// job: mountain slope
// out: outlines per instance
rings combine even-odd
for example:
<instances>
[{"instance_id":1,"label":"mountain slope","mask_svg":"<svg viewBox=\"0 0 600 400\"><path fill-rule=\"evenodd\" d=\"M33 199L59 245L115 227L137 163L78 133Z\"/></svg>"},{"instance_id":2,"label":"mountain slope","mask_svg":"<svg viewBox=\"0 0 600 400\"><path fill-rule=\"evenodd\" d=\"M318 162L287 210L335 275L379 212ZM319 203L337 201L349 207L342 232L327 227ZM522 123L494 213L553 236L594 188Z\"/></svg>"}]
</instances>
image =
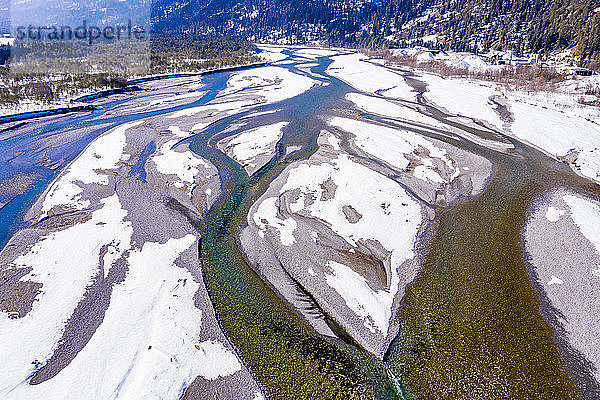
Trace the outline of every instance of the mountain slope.
<instances>
[{"instance_id":1,"label":"mountain slope","mask_svg":"<svg viewBox=\"0 0 600 400\"><path fill-rule=\"evenodd\" d=\"M531 52L545 52L574 46L579 56L600 59L600 0L208 0L156 0L153 6L154 31L201 34L242 36L253 40L286 43L300 43L322 40L334 45L381 45L385 38L398 45L417 44L428 41L442 48L456 50L483 51L496 49L513 50L519 54Z\"/></svg>"},{"instance_id":2,"label":"mountain slope","mask_svg":"<svg viewBox=\"0 0 600 400\"><path fill-rule=\"evenodd\" d=\"M353 42L367 30L372 18L383 4L381 0L208 0L190 0L181 2L166 0L156 0L153 6L153 29L158 32L171 32L218 35L238 35L259 40L282 41L289 43L298 43L315 40L326 40L342 44Z\"/></svg>"},{"instance_id":3,"label":"mountain slope","mask_svg":"<svg viewBox=\"0 0 600 400\"><path fill-rule=\"evenodd\" d=\"M594 0L424 0L410 10L418 16L408 21L397 17L408 4L407 0L391 0L387 10L399 10L394 21L388 12L384 32L394 33L395 38L402 43L408 40L428 39L437 43L439 47L457 50L470 50L511 49L520 54L527 52L545 52L574 46L581 57L600 58L600 1Z\"/></svg>"}]
</instances>

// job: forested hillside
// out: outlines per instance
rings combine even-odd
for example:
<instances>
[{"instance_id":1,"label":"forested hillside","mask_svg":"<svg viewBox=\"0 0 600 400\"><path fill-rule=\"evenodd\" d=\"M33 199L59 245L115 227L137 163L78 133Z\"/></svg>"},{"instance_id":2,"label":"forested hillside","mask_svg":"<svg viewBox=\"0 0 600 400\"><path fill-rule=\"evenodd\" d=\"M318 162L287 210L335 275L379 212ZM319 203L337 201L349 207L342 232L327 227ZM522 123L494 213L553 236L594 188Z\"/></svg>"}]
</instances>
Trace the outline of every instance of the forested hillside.
<instances>
[{"instance_id":1,"label":"forested hillside","mask_svg":"<svg viewBox=\"0 0 600 400\"><path fill-rule=\"evenodd\" d=\"M424 40L443 48L455 50L486 51L492 49L514 50L518 54L568 48L574 46L578 55L584 58L600 58L600 0L208 0L156 0L153 7L154 31L202 34L218 34L237 35L255 40L288 43L301 43L320 40L336 45L365 46L382 46L387 41L388 45L419 44Z\"/></svg>"},{"instance_id":2,"label":"forested hillside","mask_svg":"<svg viewBox=\"0 0 600 400\"><path fill-rule=\"evenodd\" d=\"M425 0L416 3L411 0L391 0L385 11L384 25L380 31L383 35L395 32L395 36L402 41L423 39L435 42L441 47L457 50L484 50L495 49L514 50L520 54L527 52L546 52L575 46L577 53L584 58L600 58L600 2L596 0ZM410 14L409 18L397 17Z\"/></svg>"},{"instance_id":3,"label":"forested hillside","mask_svg":"<svg viewBox=\"0 0 600 400\"><path fill-rule=\"evenodd\" d=\"M194 0L181 2L169 0L158 0L153 4L152 13L153 29L157 32L172 32L209 35L233 35L245 37L260 41L279 41L289 43L303 43L308 41L323 40L340 45L357 43L370 34L369 27L370 22L383 6L385 0L208 0Z\"/></svg>"},{"instance_id":4,"label":"forested hillside","mask_svg":"<svg viewBox=\"0 0 600 400\"><path fill-rule=\"evenodd\" d=\"M91 92L103 89L116 89L128 86L128 80L144 75L166 73L190 73L230 66L244 65L260 61L254 54L257 49L253 44L244 39L229 37L211 37L172 34L168 35L153 35L149 44L150 56L147 64L142 62L143 68L138 71L130 71L114 67L99 71L94 70L88 71L83 70L79 73L68 72L58 73L55 68L46 73L39 71L33 72L22 66L19 59L13 59L9 66L0 64L0 106L12 105L16 108L24 101L32 101L41 104L49 104L59 100L72 99L85 92ZM89 58L70 58L59 52L49 53L46 59L36 58L36 62L47 62L51 65L58 64L89 64ZM130 47L117 45L105 48L104 52L112 52L110 60L130 58L132 52ZM99 47L95 45L93 55L101 56ZM27 55L26 50L19 53L26 59ZM95 70L103 63L93 63ZM36 56L38 48L33 48ZM11 52L4 49L5 54Z\"/></svg>"}]
</instances>

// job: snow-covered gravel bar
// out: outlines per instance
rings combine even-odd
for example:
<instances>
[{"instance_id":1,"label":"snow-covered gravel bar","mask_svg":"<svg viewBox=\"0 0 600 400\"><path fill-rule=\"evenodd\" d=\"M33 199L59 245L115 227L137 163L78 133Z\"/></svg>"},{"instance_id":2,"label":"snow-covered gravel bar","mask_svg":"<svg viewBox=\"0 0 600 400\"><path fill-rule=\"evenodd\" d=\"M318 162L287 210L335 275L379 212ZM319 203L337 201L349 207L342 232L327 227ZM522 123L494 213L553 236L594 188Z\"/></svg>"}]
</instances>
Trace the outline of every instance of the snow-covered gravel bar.
<instances>
[{"instance_id":1,"label":"snow-covered gravel bar","mask_svg":"<svg viewBox=\"0 0 600 400\"><path fill-rule=\"evenodd\" d=\"M566 339L575 351L571 351L571 357L579 358L582 356L592 364L589 373L600 381L600 355L597 350L600 346L600 325L598 318L590 317L597 315L600 304L600 210L600 203L564 189L558 189L542 198L533 210L523 234L526 252L532 267L532 274L541 293L542 300L547 299L550 305L547 318L554 322L559 342Z\"/></svg>"}]
</instances>

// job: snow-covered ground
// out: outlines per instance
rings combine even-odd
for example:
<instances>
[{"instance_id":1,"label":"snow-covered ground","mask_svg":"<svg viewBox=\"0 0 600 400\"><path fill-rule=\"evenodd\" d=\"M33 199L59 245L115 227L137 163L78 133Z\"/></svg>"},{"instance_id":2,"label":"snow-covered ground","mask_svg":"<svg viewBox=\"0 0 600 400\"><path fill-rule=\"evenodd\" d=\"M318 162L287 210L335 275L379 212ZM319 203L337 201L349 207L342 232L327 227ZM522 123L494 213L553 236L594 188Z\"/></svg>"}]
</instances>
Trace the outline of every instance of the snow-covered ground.
<instances>
[{"instance_id":1,"label":"snow-covered ground","mask_svg":"<svg viewBox=\"0 0 600 400\"><path fill-rule=\"evenodd\" d=\"M346 95L346 99L350 101L360 108L367 112L388 116L401 119L408 121L422 123L420 124L441 128L448 129L449 126L431 117L425 115L406 105L397 104L380 97L366 95L358 93L350 93Z\"/></svg>"},{"instance_id":2,"label":"snow-covered ground","mask_svg":"<svg viewBox=\"0 0 600 400\"><path fill-rule=\"evenodd\" d=\"M274 65L233 73L226 88L212 104L178 111L163 118L172 135L148 134L159 124L158 119L122 124L94 141L52 184L40 205L40 217L52 217L52 211L77 211L90 218L47 232L11 264L16 268L32 268L21 280L43 284L30 312L18 319L0 312L0 353L5 361L0 368L0 398L177 398L197 376L210 380L233 375L244 369L226 341L202 335L211 317L198 308L197 300L203 286L193 272L180 266L182 259L197 249L196 235L187 232L156 241L150 229L136 237L133 215L137 207L126 208L128 199L113 184L131 162L128 150L140 136L155 141L157 150L147 159L148 175L155 190L176 188L188 203L200 181L217 175L214 168L183 145L173 148L176 143L221 117L231 115L252 105L276 103L304 93L320 81ZM388 346L380 337L394 336L392 315L406 287L416 276L415 244L428 212L428 199L410 185L415 181L437 193L475 170L454 147L405 129L396 129L355 117L328 116L322 119L328 127L319 138L319 149L310 159L290 164L248 214L248 227L257 230L252 247L261 239L277 250L274 258L288 249L306 273L297 279L314 292L323 307L337 312L342 326L369 350L380 355ZM422 74L416 78L428 83L427 100L452 114L453 121L472 125L471 117L486 121L489 127L533 144L555 156L575 154L574 164L584 175L600 181L600 130L595 122L585 120L584 114L536 104L487 83ZM418 112L415 93L400 74L385 68L381 62L365 62L361 54L336 55L327 72L366 93L348 93L346 99L365 111L428 127L457 132L446 124ZM94 279L107 278L119 259L127 263L127 274L114 286L104 317L89 341L56 376L38 385L28 385L32 375L50 359L60 344L66 324ZM251 171L270 158L287 122L272 123L224 139L218 144L232 158ZM569 218L600 256L600 206L573 194L542 210L544 223L559 224ZM573 283L573 276L560 269L540 275L543 286L557 291ZM319 56L335 54L332 50L306 49L294 51L306 72ZM489 100L492 95L504 98L515 121L501 120ZM141 105L156 107L183 98L192 99L198 93L152 100ZM322 262L308 265L308 243L320 247ZM590 279L600 279L600 263L580 273ZM464 185L470 196L483 186L488 174L483 172L478 184ZM267 47L272 61L283 60L282 48ZM569 329L573 343L588 340L577 328ZM217 186L201 188L202 193L218 195ZM87 191L90 185L100 194L90 197ZM491 165L480 163L481 171L491 171ZM173 228L172 220L156 230ZM379 339L365 339L364 331ZM391 101L379 95L411 102ZM568 316L569 324L581 316ZM295 264L286 265L293 273Z\"/></svg>"},{"instance_id":3,"label":"snow-covered ground","mask_svg":"<svg viewBox=\"0 0 600 400\"><path fill-rule=\"evenodd\" d=\"M495 112L489 100L490 97L501 94L497 89L490 85L486 85L475 81L464 79L445 79L439 76L432 74L424 74L419 78L427 83L427 92L423 95L431 102L458 116L462 115L483 120L487 122L497 129L501 128L503 125L499 115Z\"/></svg>"},{"instance_id":4,"label":"snow-covered ground","mask_svg":"<svg viewBox=\"0 0 600 400\"><path fill-rule=\"evenodd\" d=\"M369 330L386 335L392 310L392 304L398 292L400 282L398 268L402 263L414 256L413 248L417 231L421 223L421 206L399 185L381 174L353 161L344 153L326 163L313 164L303 163L290 169L287 180L280 190L280 194L299 191L295 201L288 205L290 213L310 216L325 223L351 246L356 247L359 242L375 241L391 253L388 288L380 290L372 290L361 275L353 271L351 267L338 263L329 263L330 272L325 275L326 282L339 293L348 307L360 317ZM296 220L290 217L282 217L278 210L275 196L261 200L252 218L258 228L259 236L264 236L268 229L276 229L283 245L290 246L295 243ZM360 218L356 221L350 221L343 211L344 207L351 207ZM333 194L327 195L323 186L329 180L335 188Z\"/></svg>"},{"instance_id":5,"label":"snow-covered ground","mask_svg":"<svg viewBox=\"0 0 600 400\"><path fill-rule=\"evenodd\" d=\"M55 398L127 398L131 395L173 399L199 375L209 379L234 373L242 367L237 358L220 343L212 340L201 342L197 340L202 324L202 312L195 308L193 297L199 288L188 271L174 265L174 261L197 241L193 234L161 243L146 242L142 248L137 248L131 243L132 227L126 219L127 211L122 210L117 193L100 201L103 207L92 213L92 218L87 221L48 235L32 247L30 251L14 261L15 268L33 268L23 279L43 283L42 292L38 295L31 311L24 318L12 319L5 313L0 314L1 352L4 361L1 367L0 392L4 398L21 399L46 397ZM96 275L109 273L98 269L98 252L103 245L112 245L117 254L107 252L104 268L110 269L114 265L109 261L124 256L128 264L128 272L124 281L114 287L110 303L103 320L89 342L70 364L52 379L37 385L28 385L29 379L58 346L66 322ZM114 351L114 342L119 342L118 351Z\"/></svg>"},{"instance_id":6,"label":"snow-covered ground","mask_svg":"<svg viewBox=\"0 0 600 400\"><path fill-rule=\"evenodd\" d=\"M554 157L572 156L572 164L577 172L600 183L600 110L578 104L573 96L567 97L559 93L555 94L543 93L526 95L520 92L509 91L494 84L463 79L445 79L432 74L423 74L422 78L428 85L428 92L424 95L427 99L453 113L485 120L497 130L513 136L542 150ZM512 116L513 122L505 125L489 101L490 97L499 95L504 99Z\"/></svg>"},{"instance_id":7,"label":"snow-covered ground","mask_svg":"<svg viewBox=\"0 0 600 400\"><path fill-rule=\"evenodd\" d=\"M249 99L243 100L235 100L219 102L215 102L210 104L194 107L186 108L168 115L166 118L173 119L180 119L178 118L193 116L202 113L212 112L216 113L223 112L236 112L245 107L256 104L255 100Z\"/></svg>"},{"instance_id":8,"label":"snow-covered ground","mask_svg":"<svg viewBox=\"0 0 600 400\"><path fill-rule=\"evenodd\" d=\"M256 55L265 61L272 63L276 63L283 60L284 60L290 57L282 52L288 49L286 48L277 46L267 45L258 45L261 52Z\"/></svg>"},{"instance_id":9,"label":"snow-covered ground","mask_svg":"<svg viewBox=\"0 0 600 400\"><path fill-rule=\"evenodd\" d=\"M491 82L462 78L444 78L438 75L417 70L417 79L427 83L427 89L423 97L429 102L460 118L467 117L482 121L493 130L515 137L540 149L554 157L560 158L565 157L576 171L587 178L600 182L600 111L598 107L585 105L578 103L583 91L588 85L598 85L599 77L574 77L562 83L557 91L526 92L507 88ZM402 78L379 63L362 61L367 56L355 54L336 57L328 72L360 90L370 93L377 93L411 100L415 95L398 83ZM436 60L455 66L485 70L500 67L487 64L477 56L460 53L437 53L425 52L421 49L401 49L392 51L397 55L404 54L411 56L426 55L429 60ZM356 94L348 98L367 111L417 120L407 114L407 110L386 103L381 99L361 99ZM497 105L490 100L495 97L505 104L510 117L507 121L496 110ZM395 93L380 89L394 87ZM417 122L425 122L421 116Z\"/></svg>"},{"instance_id":10,"label":"snow-covered ground","mask_svg":"<svg viewBox=\"0 0 600 400\"><path fill-rule=\"evenodd\" d=\"M437 128L466 138L476 143L481 144L489 148L500 150L502 151L513 147L510 143L489 138L484 138L476 135L466 130L462 130L451 126L417 111L417 105L398 104L384 98L356 93L348 93L345 98L361 109L367 112L388 117L418 125L424 128ZM448 118L453 121L459 119L459 122L468 126L474 126L472 121L463 117ZM480 130L486 130L480 125L475 127Z\"/></svg>"},{"instance_id":11,"label":"snow-covered ground","mask_svg":"<svg viewBox=\"0 0 600 400\"><path fill-rule=\"evenodd\" d=\"M445 150L435 146L432 142L421 136L409 131L402 131L341 117L335 117L329 122L333 126L342 129L355 135L354 143L363 150L374 157L387 163L393 167L405 170L409 169L411 163L416 165L412 171L413 175L419 179L436 183L450 182L460 173L460 169L449 159ZM441 176L440 163L445 165L447 175ZM440 162L433 165L436 159ZM380 145L385 142L385 146ZM410 159L406 158L410 155Z\"/></svg>"},{"instance_id":12,"label":"snow-covered ground","mask_svg":"<svg viewBox=\"0 0 600 400\"><path fill-rule=\"evenodd\" d=\"M515 119L510 128L510 133L522 140L540 148L553 156L566 156L570 154L573 158L573 167L584 176L594 180L600 183L600 125L575 115L567 110L563 112L538 105L529 104L509 96L509 105Z\"/></svg>"},{"instance_id":13,"label":"snow-covered ground","mask_svg":"<svg viewBox=\"0 0 600 400\"><path fill-rule=\"evenodd\" d=\"M210 168L209 164L184 146L174 147L181 139L188 136L192 133L183 131L178 127L170 125L169 129L176 138L163 143L154 155L150 158L150 162L155 165L157 171L164 175L178 177L173 182L174 186L180 189L186 188L190 193L199 174L199 167L206 169Z\"/></svg>"},{"instance_id":14,"label":"snow-covered ground","mask_svg":"<svg viewBox=\"0 0 600 400\"><path fill-rule=\"evenodd\" d=\"M415 94L412 89L406 82L402 75L388 70L380 66L367 62L368 58L364 55L359 53L346 54L333 57L333 61L327 69L327 73L332 76L340 79L359 90L373 94L378 93L386 96L410 100L414 100Z\"/></svg>"},{"instance_id":15,"label":"snow-covered ground","mask_svg":"<svg viewBox=\"0 0 600 400\"><path fill-rule=\"evenodd\" d=\"M246 131L236 135L231 138L227 138L221 141L220 145L227 154L243 166L250 173L261 167L264 164L258 165L259 161L264 163L275 154L275 146L277 142L283 135L282 129L287 125L286 121L274 124L268 125Z\"/></svg>"},{"instance_id":16,"label":"snow-covered ground","mask_svg":"<svg viewBox=\"0 0 600 400\"><path fill-rule=\"evenodd\" d=\"M135 107L128 110L131 112L140 111L145 109L152 108L162 108L175 106L176 104L180 104L198 100L208 92L191 89L187 89L193 91L186 93L176 93L170 96L165 96L158 94L156 99L153 100L151 96L146 102L142 102ZM202 83L199 83L198 87L202 87Z\"/></svg>"},{"instance_id":17,"label":"snow-covered ground","mask_svg":"<svg viewBox=\"0 0 600 400\"><path fill-rule=\"evenodd\" d=\"M274 66L267 66L265 67L255 68L235 73L229 80L227 89L220 94L223 96L230 95L234 93L257 93L267 103L275 103L298 95L306 91L319 82L303 75L296 74L285 68Z\"/></svg>"},{"instance_id":18,"label":"snow-covered ground","mask_svg":"<svg viewBox=\"0 0 600 400\"><path fill-rule=\"evenodd\" d=\"M4 362L0 367L0 397L4 399L56 398L93 399L116 398L143 398L178 399L195 380L217 382L210 388L219 388L225 378L232 383L247 382L242 389L250 392L250 397L241 392L242 398L252 398L257 388L245 369L217 326L206 292L192 264L197 258L197 233L163 205L165 195L178 197L187 206L195 202L190 188L201 181L218 196L218 179L214 168L184 145L172 148L178 141L192 134L191 125L200 129L210 123L210 117L172 113L169 118L145 119L120 125L94 140L57 178L30 211L33 219L42 221L48 228L35 228L41 236L29 245L25 245L2 269L27 271L16 280L41 286L25 316L14 312L0 312L0 353ZM158 149L149 155L145 165L148 183L142 183L129 173L132 162L152 141ZM242 104L253 104L254 99L222 102L228 106L213 106L210 111L224 116L238 111ZM45 366L58 373L33 386L30 381ZM96 296L94 290L102 291L91 307L91 316L81 317L81 306L86 306L87 296ZM133 102L133 106L147 107L145 98L142 105ZM216 186L209 182L215 176Z\"/></svg>"},{"instance_id":19,"label":"snow-covered ground","mask_svg":"<svg viewBox=\"0 0 600 400\"><path fill-rule=\"evenodd\" d=\"M305 49L300 49L295 52L295 54L298 54L302 56L314 57L316 58L320 57L331 56L339 54L338 50L325 49L315 48L303 48Z\"/></svg>"},{"instance_id":20,"label":"snow-covered ground","mask_svg":"<svg viewBox=\"0 0 600 400\"><path fill-rule=\"evenodd\" d=\"M139 125L144 121L138 121L119 126L91 143L88 147L68 168L67 172L58 180L53 183L43 203L40 218L47 216L49 211L56 206L62 206L71 209L82 210L90 205L90 201L82 199L83 188L79 185L97 184L108 185L107 171L117 169L119 161L127 161L129 157L124 152L126 141L125 132L131 128Z\"/></svg>"},{"instance_id":21,"label":"snow-covered ground","mask_svg":"<svg viewBox=\"0 0 600 400\"><path fill-rule=\"evenodd\" d=\"M391 49L391 54L394 56L404 56L415 57L419 63L434 61L442 62L447 65L456 68L467 69L471 72L476 72L499 68L499 66L491 65L489 64L481 57L472 53L435 51L430 51L426 48L417 46L416 47L396 49ZM436 39L435 35L431 35L428 37L423 37L424 40L434 41Z\"/></svg>"},{"instance_id":22,"label":"snow-covered ground","mask_svg":"<svg viewBox=\"0 0 600 400\"><path fill-rule=\"evenodd\" d=\"M32 268L31 273L23 279L43 283L42 291L37 297L32 309L26 316L16 319L9 319L7 314L0 312L0 330L2 337L0 352L3 356L2 371L0 375L0 393L6 396L23 384L27 385L27 377L35 371L36 364L35 360L47 360L51 355L63 332L65 323L83 296L86 288L98 272L98 251L102 245L114 243L120 252L129 248L132 232L131 226L125 219L127 212L122 210L118 197L114 195L102 200L103 207L92 213L92 218L86 222L49 235L34 245L30 251L16 259L13 264L17 268Z\"/></svg>"},{"instance_id":23,"label":"snow-covered ground","mask_svg":"<svg viewBox=\"0 0 600 400\"><path fill-rule=\"evenodd\" d=\"M81 92L55 100L49 104L44 102L27 99L22 100L15 104L5 104L0 107L0 116L10 115L28 112L57 109L68 107L86 106L90 104L88 102L75 101L82 97L100 92L106 90L115 89L110 87L99 87L92 90L81 91ZM167 105L176 101L202 96L202 92L195 91L198 87L190 86L187 88L195 92L185 93L175 93L171 96L149 101L144 104L140 104L136 109L141 109L148 106ZM132 77L132 79L139 79L157 77L170 74L158 74L156 75L151 75ZM203 72L207 72L207 70L195 71L199 74ZM156 81L150 81L149 86L153 85ZM149 85L145 83L140 86Z\"/></svg>"},{"instance_id":24,"label":"snow-covered ground","mask_svg":"<svg viewBox=\"0 0 600 400\"><path fill-rule=\"evenodd\" d=\"M600 256L600 206L597 204L580 197L572 195L568 195L563 197L564 200L570 208L570 212L574 222L579 228L581 232L593 245ZM597 270L593 270L592 273L597 276L599 272L593 273Z\"/></svg>"}]
</instances>

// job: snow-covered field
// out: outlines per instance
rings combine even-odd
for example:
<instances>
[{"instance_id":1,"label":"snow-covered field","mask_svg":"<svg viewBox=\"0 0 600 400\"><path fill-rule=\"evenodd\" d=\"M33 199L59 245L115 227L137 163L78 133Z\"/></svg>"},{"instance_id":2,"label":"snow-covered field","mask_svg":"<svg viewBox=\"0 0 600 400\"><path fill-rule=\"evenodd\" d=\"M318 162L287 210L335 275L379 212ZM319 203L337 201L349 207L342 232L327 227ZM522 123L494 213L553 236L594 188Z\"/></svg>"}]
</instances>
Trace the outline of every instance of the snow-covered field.
<instances>
[{"instance_id":1,"label":"snow-covered field","mask_svg":"<svg viewBox=\"0 0 600 400\"><path fill-rule=\"evenodd\" d=\"M355 248L358 242L372 240L381 244L387 251L391 252L389 286L385 289L375 291L369 288L364 277L353 271L351 267L338 263L330 262L331 273L326 273L326 281L342 296L348 307L364 320L365 326L372 331L376 329L383 334L387 333L393 302L399 288L398 268L405 261L414 257L413 248L417 230L421 223L421 206L416 202L398 185L384 176L351 160L348 156L341 154L338 158L332 159L330 164L310 165L304 164L290 170L288 179L280 193L300 188L300 192L297 201L288 206L293 213L304 213L320 220L326 221L330 228ZM323 200L321 184L330 178L337 188L333 197ZM361 218L355 222L350 221L343 212L343 206L351 207ZM305 207L308 197L317 198L311 205ZM253 216L261 220L263 215Z\"/></svg>"},{"instance_id":2,"label":"snow-covered field","mask_svg":"<svg viewBox=\"0 0 600 400\"><path fill-rule=\"evenodd\" d=\"M288 59L290 57L282 52L288 49L284 47L275 46L271 45L260 45L259 47L260 51L257 56L267 62L274 63L284 60Z\"/></svg>"},{"instance_id":3,"label":"snow-covered field","mask_svg":"<svg viewBox=\"0 0 600 400\"><path fill-rule=\"evenodd\" d=\"M570 212L574 222L579 228L582 234L592 243L598 254L600 254L600 226L600 205L580 197L572 195L568 195L563 197L564 200L570 208ZM594 275L598 276L597 269L591 271Z\"/></svg>"},{"instance_id":4,"label":"snow-covered field","mask_svg":"<svg viewBox=\"0 0 600 400\"><path fill-rule=\"evenodd\" d=\"M3 359L0 391L8 398L129 398L134 397L177 398L182 390L199 375L209 379L232 374L242 368L237 358L218 341L197 341L202 324L202 312L194 307L193 297L199 286L187 271L172 264L182 252L190 248L197 240L192 234L162 243L147 243L140 249L130 248L131 229L121 219L125 215L119 208L117 196L105 200L105 208L95 212L92 220L53 235L38 244L30 254L17 261L17 265L34 267L32 275L44 281L44 290L31 312L25 318L11 320L3 316L1 322ZM81 242L80 237L95 238L98 244L119 240L117 247L131 250L128 258L129 270L124 282L115 286L104 320L89 342L68 366L52 379L37 385L28 385L28 378L39 366L31 360L44 360L50 357L62 333L63 324L75 307L91 277L96 273L97 257L93 242L88 239ZM114 351L114 344L118 342L118 351ZM38 265L41 260L45 267Z\"/></svg>"},{"instance_id":5,"label":"snow-covered field","mask_svg":"<svg viewBox=\"0 0 600 400\"><path fill-rule=\"evenodd\" d=\"M525 103L509 97L510 108L514 116L514 121L511 127L511 133L517 137L542 149L553 156L564 156L572 154L574 161L574 168L584 176L594 180L600 183L600 125L582 118L567 111L562 112Z\"/></svg>"},{"instance_id":6,"label":"snow-covered field","mask_svg":"<svg viewBox=\"0 0 600 400\"><path fill-rule=\"evenodd\" d=\"M444 132L455 134L487 147L503 151L513 147L510 143L506 142L478 136L466 130L459 129L423 114L417 111L417 105L411 105L395 103L388 99L356 93L350 93L346 95L346 99L352 102L359 108L367 112L388 117L407 122L425 129L432 128L440 129ZM447 119L452 120L460 119L458 122L468 126L474 126L473 122L469 119L459 117L453 118L450 117ZM486 130L481 126L475 126L480 130Z\"/></svg>"},{"instance_id":7,"label":"snow-covered field","mask_svg":"<svg viewBox=\"0 0 600 400\"><path fill-rule=\"evenodd\" d=\"M463 79L445 79L433 74L423 74L422 78L427 84L427 91L424 96L430 101L435 104L442 107L449 112L458 116L462 115L483 120L487 122L497 129L501 128L503 124L499 116L494 110L489 101L489 97L500 94L497 89L475 81Z\"/></svg>"},{"instance_id":8,"label":"snow-covered field","mask_svg":"<svg viewBox=\"0 0 600 400\"><path fill-rule=\"evenodd\" d=\"M579 105L573 96L567 97L559 93L555 95L545 94L523 95L519 92L509 91L489 83L483 83L462 79L444 79L431 74L423 74L422 79L427 82L429 91L424 95L427 99L453 113L485 120L497 130L511 136L515 137L540 149L554 157L572 156L574 169L587 178L600 182L600 110L590 110L588 106ZM504 98L513 119L512 123L504 124L489 102L489 98L499 95ZM570 99L570 105L564 102Z\"/></svg>"},{"instance_id":9,"label":"snow-covered field","mask_svg":"<svg viewBox=\"0 0 600 400\"><path fill-rule=\"evenodd\" d=\"M187 270L175 266L174 262L181 253L193 247L197 237L190 235L160 243L146 242L141 249L131 243L132 225L126 219L127 211L122 210L117 193L100 201L103 207L93 212L90 220L48 235L32 247L30 251L14 261L15 268L33 268L23 279L43 283L42 292L38 295L31 311L24 318L12 319L6 314L0 314L0 332L3 339L0 348L3 359L0 376L0 391L4 398L25 399L49 396L53 398L128 398L132 396L174 398L199 375L209 379L232 374L242 368L236 357L220 343L212 340L201 342L197 340L202 324L202 312L195 307L193 298L199 287ZM101 324L87 344L71 363L52 379L37 385L28 385L29 379L52 354L58 345L68 319L96 275L106 276L117 258L124 258L129 266L125 280L114 287L110 304ZM104 256L104 272L98 268L98 253L104 245L115 249ZM118 343L118 351L114 351L114 343Z\"/></svg>"},{"instance_id":10,"label":"snow-covered field","mask_svg":"<svg viewBox=\"0 0 600 400\"><path fill-rule=\"evenodd\" d=\"M360 108L367 112L388 116L422 124L439 128L448 129L448 126L431 117L425 115L406 105L397 104L380 97L366 95L358 93L350 93L346 95L346 99L350 101Z\"/></svg>"}]
</instances>

